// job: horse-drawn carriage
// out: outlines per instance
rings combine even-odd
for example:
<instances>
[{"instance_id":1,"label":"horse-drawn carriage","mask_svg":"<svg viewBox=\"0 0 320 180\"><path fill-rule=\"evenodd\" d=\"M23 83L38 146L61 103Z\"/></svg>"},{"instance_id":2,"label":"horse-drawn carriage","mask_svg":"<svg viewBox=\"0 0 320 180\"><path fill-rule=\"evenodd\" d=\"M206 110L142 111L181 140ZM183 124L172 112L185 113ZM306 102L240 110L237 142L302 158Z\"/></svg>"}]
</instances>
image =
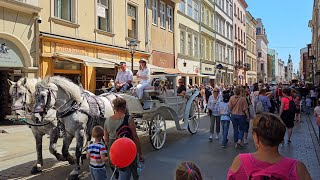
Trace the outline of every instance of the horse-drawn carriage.
<instances>
[{"instance_id":1,"label":"horse-drawn carriage","mask_svg":"<svg viewBox=\"0 0 320 180\"><path fill-rule=\"evenodd\" d=\"M177 130L184 130L188 129L191 134L197 133L199 123L199 112L196 97L199 93L198 91L188 91L185 96L177 96L176 75L153 75L153 86L146 88L142 100L138 100L131 92L122 94L107 93L97 96L83 91L82 88L65 78L59 76L49 77L43 80L32 80L25 78L20 80L16 83L12 83L11 94L13 97L13 103L12 110L17 114L8 117L12 119L22 119L33 127L32 130L36 140L38 157L37 163L33 167L32 173L38 172L42 164L42 137L45 133L50 135L50 151L59 160L66 160L74 164L74 158L69 154L68 150L73 138L76 137L77 141L76 150L76 165L70 175L76 178L79 174L81 153L84 144L85 134L90 135L88 124L94 124L91 117L92 111L90 103L84 94L92 96L97 100L100 112L95 114L103 119L107 118L113 114L112 101L115 97L120 96L126 99L129 112L135 119L137 128L149 134L150 139L152 146L156 149L160 149L164 145L166 138L166 120L174 121L176 126ZM59 130L59 124L62 125L65 132L64 137L64 142L62 150L62 155L57 153L55 145L57 141ZM26 115L31 113L32 110L33 117Z\"/></svg>"}]
</instances>

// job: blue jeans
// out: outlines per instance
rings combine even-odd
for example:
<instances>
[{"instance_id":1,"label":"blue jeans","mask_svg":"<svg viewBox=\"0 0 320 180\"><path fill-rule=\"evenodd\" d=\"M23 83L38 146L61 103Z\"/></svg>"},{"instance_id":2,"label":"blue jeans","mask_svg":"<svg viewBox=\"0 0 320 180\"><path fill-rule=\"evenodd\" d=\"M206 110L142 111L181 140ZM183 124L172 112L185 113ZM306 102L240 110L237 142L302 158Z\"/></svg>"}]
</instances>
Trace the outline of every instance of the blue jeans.
<instances>
[{"instance_id":1,"label":"blue jeans","mask_svg":"<svg viewBox=\"0 0 320 180\"><path fill-rule=\"evenodd\" d=\"M243 141L244 133L246 126L246 116L244 115L231 115L231 120L233 125L234 133L234 142L237 143L239 139L240 140Z\"/></svg>"},{"instance_id":2,"label":"blue jeans","mask_svg":"<svg viewBox=\"0 0 320 180\"><path fill-rule=\"evenodd\" d=\"M229 120L223 120L222 119L221 124L223 131L223 136L222 145L226 146L225 145L227 144L228 140L228 134L230 122Z\"/></svg>"},{"instance_id":3,"label":"blue jeans","mask_svg":"<svg viewBox=\"0 0 320 180\"><path fill-rule=\"evenodd\" d=\"M120 170L119 173L119 180L130 180L131 176L131 170L128 168L126 168L125 171Z\"/></svg>"},{"instance_id":4,"label":"blue jeans","mask_svg":"<svg viewBox=\"0 0 320 180\"><path fill-rule=\"evenodd\" d=\"M94 168L90 167L91 178L94 180L103 180L107 179L107 172L105 167L103 168Z\"/></svg>"}]
</instances>

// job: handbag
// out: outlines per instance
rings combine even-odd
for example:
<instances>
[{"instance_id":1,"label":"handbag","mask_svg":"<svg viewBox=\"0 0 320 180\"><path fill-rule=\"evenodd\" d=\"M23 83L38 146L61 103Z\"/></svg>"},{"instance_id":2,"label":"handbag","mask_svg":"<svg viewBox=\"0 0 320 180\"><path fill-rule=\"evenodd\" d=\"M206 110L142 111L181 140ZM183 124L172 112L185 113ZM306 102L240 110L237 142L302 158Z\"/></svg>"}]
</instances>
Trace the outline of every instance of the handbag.
<instances>
[{"instance_id":1,"label":"handbag","mask_svg":"<svg viewBox=\"0 0 320 180\"><path fill-rule=\"evenodd\" d=\"M256 113L252 104L249 99L248 101L248 98L246 98L248 106L249 115L249 119L252 119L256 117Z\"/></svg>"}]
</instances>

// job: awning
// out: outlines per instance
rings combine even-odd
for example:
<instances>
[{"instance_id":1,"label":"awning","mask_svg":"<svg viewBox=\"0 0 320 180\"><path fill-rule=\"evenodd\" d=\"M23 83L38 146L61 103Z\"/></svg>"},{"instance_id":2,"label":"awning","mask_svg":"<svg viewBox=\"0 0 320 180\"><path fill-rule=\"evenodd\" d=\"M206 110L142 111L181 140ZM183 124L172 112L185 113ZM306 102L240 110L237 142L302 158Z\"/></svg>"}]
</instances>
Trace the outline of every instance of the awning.
<instances>
[{"instance_id":1,"label":"awning","mask_svg":"<svg viewBox=\"0 0 320 180\"><path fill-rule=\"evenodd\" d=\"M55 52L54 57L56 57L67 60L73 62L78 63L82 63L86 65L87 66L97 67L108 68L113 68L115 67L115 63L109 62L104 60L91 57L87 56L71 54L60 53L56 53Z\"/></svg>"},{"instance_id":2,"label":"awning","mask_svg":"<svg viewBox=\"0 0 320 180\"><path fill-rule=\"evenodd\" d=\"M165 73L168 74L182 74L182 72L178 69L169 68L165 68Z\"/></svg>"},{"instance_id":3,"label":"awning","mask_svg":"<svg viewBox=\"0 0 320 180\"><path fill-rule=\"evenodd\" d=\"M163 73L165 72L165 68L159 67L151 64L147 64L147 67L150 68L152 74L153 73L158 72ZM120 62L124 62L120 60L111 59L101 58L101 60L102 60L113 63L117 65L120 65ZM133 62L133 68L134 70L138 70L139 68L139 62ZM127 68L131 69L131 62L125 61L127 66Z\"/></svg>"}]
</instances>

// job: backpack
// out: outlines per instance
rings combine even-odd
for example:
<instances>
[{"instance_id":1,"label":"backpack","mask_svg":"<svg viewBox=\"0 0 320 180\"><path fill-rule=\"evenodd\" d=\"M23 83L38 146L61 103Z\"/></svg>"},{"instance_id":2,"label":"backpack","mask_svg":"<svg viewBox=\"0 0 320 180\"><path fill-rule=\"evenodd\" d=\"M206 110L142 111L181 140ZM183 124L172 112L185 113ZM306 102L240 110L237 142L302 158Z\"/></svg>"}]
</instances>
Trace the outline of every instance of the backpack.
<instances>
[{"instance_id":1,"label":"backpack","mask_svg":"<svg viewBox=\"0 0 320 180\"><path fill-rule=\"evenodd\" d=\"M254 96L255 113L258 114L265 112L264 111L264 107L260 99L259 98L259 94L258 96Z\"/></svg>"},{"instance_id":2,"label":"backpack","mask_svg":"<svg viewBox=\"0 0 320 180\"><path fill-rule=\"evenodd\" d=\"M128 123L130 115L126 114L124 118L124 120L122 124L120 125L116 131L116 137L117 139L120 138L126 137L132 139L133 139L133 136L131 130L129 126L129 121Z\"/></svg>"},{"instance_id":3,"label":"backpack","mask_svg":"<svg viewBox=\"0 0 320 180\"><path fill-rule=\"evenodd\" d=\"M288 111L291 113L296 113L297 111L296 105L294 101L293 102L293 97L291 100L288 98L287 98L289 101L289 107Z\"/></svg>"}]
</instances>

